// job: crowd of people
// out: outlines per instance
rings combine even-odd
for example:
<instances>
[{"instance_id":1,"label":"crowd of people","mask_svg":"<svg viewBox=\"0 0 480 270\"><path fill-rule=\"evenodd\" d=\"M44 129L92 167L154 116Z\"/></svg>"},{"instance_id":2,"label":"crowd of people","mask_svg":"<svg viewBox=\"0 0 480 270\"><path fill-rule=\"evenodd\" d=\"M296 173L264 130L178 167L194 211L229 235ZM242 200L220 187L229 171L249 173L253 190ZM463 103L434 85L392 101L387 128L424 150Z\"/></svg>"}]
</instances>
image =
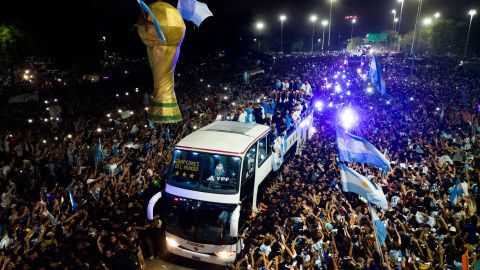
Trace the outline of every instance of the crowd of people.
<instances>
[{"instance_id":1,"label":"crowd of people","mask_svg":"<svg viewBox=\"0 0 480 270\"><path fill-rule=\"evenodd\" d=\"M176 72L177 94L183 117L180 123L169 125L152 125L147 119L150 84L140 83L150 72L147 65L129 69L129 76L120 68L119 75L98 83L72 82L64 87L39 93L40 102L23 105L10 104L1 108L2 118L0 152L0 236L0 268L5 269L138 269L145 266L145 261L160 254L161 221L146 221L145 207L149 199L163 187L174 144L194 130L216 120L227 120L268 124L281 137L301 112L314 104L316 134L305 145L302 154L287 161L261 197L262 211L254 212L242 236L245 246L237 261L228 267L236 269L461 269L463 255L468 251L468 263L477 267L478 239L477 211L480 160L478 108L479 77L457 68L455 59L427 58L415 63L403 56L381 57L389 98L368 91L368 58L348 62L345 54L334 55L307 55L278 58L274 62L265 60L258 65L266 72L251 78L248 84L232 78L231 74L240 73L255 61L230 65L222 58L203 59L196 65L179 65ZM376 249L372 224L366 203L355 194L342 192L334 134L338 111L348 105L361 115L358 125L349 132L371 141L392 163L386 175L374 167L352 163L354 169L380 184L390 203L388 211L378 211L388 230L388 237L381 251ZM466 190L456 204L450 201L449 196L458 178ZM46 111L55 105L62 107L58 120ZM244 67L235 71L233 66Z\"/></svg>"},{"instance_id":2,"label":"crowd of people","mask_svg":"<svg viewBox=\"0 0 480 270\"><path fill-rule=\"evenodd\" d=\"M293 69L313 77L309 79L321 87L314 97L325 106L319 105L315 125L317 132L304 148L302 154L288 161L263 195L261 212L254 213L250 223L243 233L245 248L241 257L231 268L237 269L466 269L465 263L476 270L480 265L477 261L479 237L476 205L479 201L478 187L480 162L479 150L478 93L480 85L479 77L457 68L454 59L425 58L420 64L399 56L383 58L388 97L384 98L370 92L365 74L368 69L368 62L353 64L338 58L309 59L292 66L288 59L277 74L286 74ZM388 210L379 212L388 233L385 244L380 250L376 247L374 230L366 201L353 193L343 192L338 164L335 129L338 111L346 106L355 109L360 116L359 125L348 131L371 141L391 161L389 173L382 173L379 168L351 163L352 168L371 179L381 186L389 202ZM458 180L461 184L464 194L454 201L450 195Z\"/></svg>"}]
</instances>

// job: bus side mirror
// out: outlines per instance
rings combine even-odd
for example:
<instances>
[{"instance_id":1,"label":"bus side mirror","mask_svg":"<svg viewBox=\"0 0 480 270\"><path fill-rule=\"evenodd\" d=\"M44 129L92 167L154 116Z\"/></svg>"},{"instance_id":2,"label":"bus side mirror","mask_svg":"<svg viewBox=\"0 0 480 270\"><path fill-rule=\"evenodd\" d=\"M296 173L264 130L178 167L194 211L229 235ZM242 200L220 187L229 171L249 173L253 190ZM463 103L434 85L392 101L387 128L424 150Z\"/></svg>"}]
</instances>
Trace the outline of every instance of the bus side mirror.
<instances>
[{"instance_id":1,"label":"bus side mirror","mask_svg":"<svg viewBox=\"0 0 480 270\"><path fill-rule=\"evenodd\" d=\"M235 209L232 213L230 220L230 237L238 237L238 227L240 215L240 211L241 207L240 205L237 205Z\"/></svg>"},{"instance_id":2,"label":"bus side mirror","mask_svg":"<svg viewBox=\"0 0 480 270\"><path fill-rule=\"evenodd\" d=\"M150 222L151 221L154 219L154 209L155 205L162 197L162 193L161 191L157 193L149 200L149 202L147 208L147 218Z\"/></svg>"}]
</instances>

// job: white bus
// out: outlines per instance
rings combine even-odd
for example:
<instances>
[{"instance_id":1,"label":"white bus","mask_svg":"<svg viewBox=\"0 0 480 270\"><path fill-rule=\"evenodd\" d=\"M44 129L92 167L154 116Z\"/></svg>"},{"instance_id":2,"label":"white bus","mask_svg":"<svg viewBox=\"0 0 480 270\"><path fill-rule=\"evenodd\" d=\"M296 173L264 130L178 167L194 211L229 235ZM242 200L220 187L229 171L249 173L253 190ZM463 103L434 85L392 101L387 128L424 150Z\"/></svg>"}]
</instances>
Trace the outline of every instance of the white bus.
<instances>
[{"instance_id":1,"label":"white bus","mask_svg":"<svg viewBox=\"0 0 480 270\"><path fill-rule=\"evenodd\" d=\"M272 138L269 126L229 121L217 121L190 134L180 141L174 149L168 178L164 191L153 196L148 205L147 218L153 219L155 205L160 198L163 204L160 210L165 226L165 234L168 251L174 254L199 261L222 265L235 260L236 256L242 250L242 241L238 236L250 212L257 209L257 195L260 185L274 168L278 169L284 155L300 151L301 146L313 131L312 125L313 115L308 113L304 118L296 122L284 138L276 138L274 148L271 144Z\"/></svg>"}]
</instances>

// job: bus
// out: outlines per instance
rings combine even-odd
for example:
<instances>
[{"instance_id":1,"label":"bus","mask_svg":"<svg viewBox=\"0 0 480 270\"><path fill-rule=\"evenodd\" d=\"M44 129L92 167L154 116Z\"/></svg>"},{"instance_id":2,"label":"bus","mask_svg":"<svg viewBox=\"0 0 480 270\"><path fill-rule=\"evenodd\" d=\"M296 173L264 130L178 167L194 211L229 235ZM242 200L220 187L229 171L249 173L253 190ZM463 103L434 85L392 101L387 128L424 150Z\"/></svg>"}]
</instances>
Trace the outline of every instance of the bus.
<instances>
[{"instance_id":1,"label":"bus","mask_svg":"<svg viewBox=\"0 0 480 270\"><path fill-rule=\"evenodd\" d=\"M311 112L303 115L304 117L296 121L283 137L272 138L270 126L230 121L216 121L192 133L184 138L175 146L165 188L150 199L147 209L147 218L151 221L158 210L165 226L165 239L168 252L184 257L213 264L224 265L233 261L243 248L243 244L239 234L252 210L257 210L257 199L260 186L271 172L278 169L287 155L300 152L303 144L314 131L312 126L313 116ZM161 207L154 207L159 200Z\"/></svg>"}]
</instances>

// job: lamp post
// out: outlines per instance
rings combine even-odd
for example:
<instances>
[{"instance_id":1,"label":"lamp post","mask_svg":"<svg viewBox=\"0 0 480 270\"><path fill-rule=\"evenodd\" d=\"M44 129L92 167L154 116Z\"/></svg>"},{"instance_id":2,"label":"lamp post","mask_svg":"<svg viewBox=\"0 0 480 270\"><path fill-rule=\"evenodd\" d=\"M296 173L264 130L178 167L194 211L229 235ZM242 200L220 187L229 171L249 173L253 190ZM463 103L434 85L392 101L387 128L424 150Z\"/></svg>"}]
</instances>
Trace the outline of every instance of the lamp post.
<instances>
[{"instance_id":1,"label":"lamp post","mask_svg":"<svg viewBox=\"0 0 480 270\"><path fill-rule=\"evenodd\" d=\"M465 47L464 56L465 59L467 57L467 53L468 47L469 39L472 23L473 18L477 13L475 12L477 11L473 9L469 11L470 19L468 31L467 35L467 39Z\"/></svg>"},{"instance_id":2,"label":"lamp post","mask_svg":"<svg viewBox=\"0 0 480 270\"><path fill-rule=\"evenodd\" d=\"M329 26L328 31L328 47L330 47L331 33L331 27L332 15L332 11L333 1L335 0L330 0L330 4L329 21L330 23L327 25Z\"/></svg>"},{"instance_id":3,"label":"lamp post","mask_svg":"<svg viewBox=\"0 0 480 270\"><path fill-rule=\"evenodd\" d=\"M281 14L279 18L281 22L281 26L280 39L280 52L283 52L283 26L284 22L286 19L286 15Z\"/></svg>"},{"instance_id":4,"label":"lamp post","mask_svg":"<svg viewBox=\"0 0 480 270\"><path fill-rule=\"evenodd\" d=\"M422 23L423 23L424 26L428 26L432 24L432 19L429 17L428 17L424 19Z\"/></svg>"},{"instance_id":5,"label":"lamp post","mask_svg":"<svg viewBox=\"0 0 480 270\"><path fill-rule=\"evenodd\" d=\"M325 30L326 26L330 23L327 20L323 20L322 23L323 28L322 39L322 45L321 47L323 53L324 48L325 34Z\"/></svg>"},{"instance_id":6,"label":"lamp post","mask_svg":"<svg viewBox=\"0 0 480 270\"><path fill-rule=\"evenodd\" d=\"M418 37L418 24L419 18L421 14L421 10L423 2L423 0L419 0L419 4L418 6L417 13L414 30L411 47L411 49L410 53L413 54L414 52L415 47L415 43Z\"/></svg>"},{"instance_id":7,"label":"lamp post","mask_svg":"<svg viewBox=\"0 0 480 270\"><path fill-rule=\"evenodd\" d=\"M256 28L258 31L258 52L262 51L261 50L261 31L262 31L264 27L264 23L262 22L257 22L256 27Z\"/></svg>"},{"instance_id":8,"label":"lamp post","mask_svg":"<svg viewBox=\"0 0 480 270\"><path fill-rule=\"evenodd\" d=\"M312 29L311 46L311 53L313 53L314 44L315 24L316 20L317 22L317 17L316 15L312 15L310 16L310 20L312 23Z\"/></svg>"},{"instance_id":9,"label":"lamp post","mask_svg":"<svg viewBox=\"0 0 480 270\"><path fill-rule=\"evenodd\" d=\"M404 0L399 0L397 1L401 3L400 14L398 22L398 31L397 48L398 53L400 50L400 39L401 39L400 35L401 21L403 12Z\"/></svg>"},{"instance_id":10,"label":"lamp post","mask_svg":"<svg viewBox=\"0 0 480 270\"><path fill-rule=\"evenodd\" d=\"M393 18L393 24L392 22L393 31L397 30L395 28L396 13L396 10L394 9L392 10Z\"/></svg>"},{"instance_id":11,"label":"lamp post","mask_svg":"<svg viewBox=\"0 0 480 270\"><path fill-rule=\"evenodd\" d=\"M436 23L437 19L441 17L441 14L438 12L436 12L433 17L434 17L434 23Z\"/></svg>"},{"instance_id":12,"label":"lamp post","mask_svg":"<svg viewBox=\"0 0 480 270\"><path fill-rule=\"evenodd\" d=\"M354 17L351 21L351 32L350 41L351 41L353 37L353 31L355 22L356 24L356 20Z\"/></svg>"}]
</instances>

